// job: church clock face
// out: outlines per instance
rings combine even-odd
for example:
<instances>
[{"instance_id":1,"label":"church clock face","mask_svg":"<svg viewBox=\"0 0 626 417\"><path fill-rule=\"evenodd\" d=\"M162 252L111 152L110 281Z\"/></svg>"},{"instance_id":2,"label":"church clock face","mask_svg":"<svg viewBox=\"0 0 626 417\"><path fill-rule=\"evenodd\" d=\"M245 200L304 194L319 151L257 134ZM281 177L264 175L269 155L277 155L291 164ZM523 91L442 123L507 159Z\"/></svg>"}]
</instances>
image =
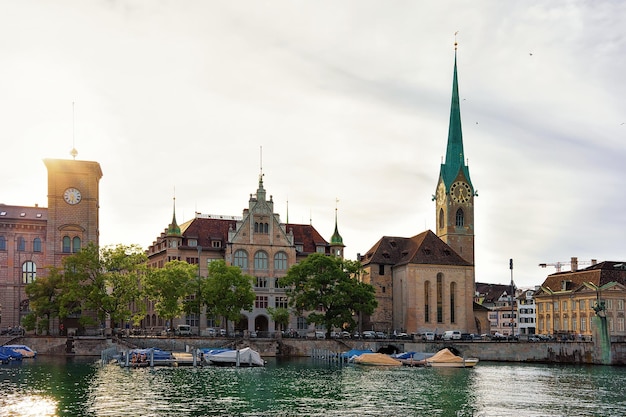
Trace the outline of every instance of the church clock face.
<instances>
[{"instance_id":1,"label":"church clock face","mask_svg":"<svg viewBox=\"0 0 626 417\"><path fill-rule=\"evenodd\" d=\"M471 196L471 191L470 187L467 183L460 181L456 181L458 182L453 183L450 189L450 193L452 198L454 202L459 203L464 203L468 202Z\"/></svg>"},{"instance_id":2,"label":"church clock face","mask_svg":"<svg viewBox=\"0 0 626 417\"><path fill-rule=\"evenodd\" d=\"M74 188L70 188L66 189L63 195L64 199L67 204L73 205L77 204L81 201L82 197L80 192L78 189Z\"/></svg>"}]
</instances>

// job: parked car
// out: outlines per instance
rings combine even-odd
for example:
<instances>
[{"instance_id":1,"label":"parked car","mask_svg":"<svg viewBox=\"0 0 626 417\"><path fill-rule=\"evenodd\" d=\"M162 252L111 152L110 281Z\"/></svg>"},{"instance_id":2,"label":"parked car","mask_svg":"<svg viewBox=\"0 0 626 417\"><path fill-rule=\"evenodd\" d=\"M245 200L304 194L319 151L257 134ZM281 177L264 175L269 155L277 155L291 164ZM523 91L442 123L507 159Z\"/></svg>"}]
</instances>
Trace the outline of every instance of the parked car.
<instances>
[{"instance_id":1,"label":"parked car","mask_svg":"<svg viewBox=\"0 0 626 417\"><path fill-rule=\"evenodd\" d=\"M342 331L340 334L340 337L346 339L350 339L351 337L350 332L346 331Z\"/></svg>"},{"instance_id":2,"label":"parked car","mask_svg":"<svg viewBox=\"0 0 626 417\"><path fill-rule=\"evenodd\" d=\"M175 335L180 336L188 336L192 335L191 326L189 325L177 325L175 331Z\"/></svg>"},{"instance_id":3,"label":"parked car","mask_svg":"<svg viewBox=\"0 0 626 417\"><path fill-rule=\"evenodd\" d=\"M318 339L325 339L326 337L326 335L324 331L315 331L315 338Z\"/></svg>"},{"instance_id":4,"label":"parked car","mask_svg":"<svg viewBox=\"0 0 626 417\"><path fill-rule=\"evenodd\" d=\"M397 333L395 336L396 339L411 339L411 335L410 337L407 333L403 332L400 332L402 333Z\"/></svg>"},{"instance_id":5,"label":"parked car","mask_svg":"<svg viewBox=\"0 0 626 417\"><path fill-rule=\"evenodd\" d=\"M375 332L375 334L376 338L380 339L384 339L387 338L386 334L383 332Z\"/></svg>"},{"instance_id":6,"label":"parked car","mask_svg":"<svg viewBox=\"0 0 626 417\"><path fill-rule=\"evenodd\" d=\"M372 331L364 331L362 335L363 338L368 339L375 339L376 337L376 332Z\"/></svg>"},{"instance_id":7,"label":"parked car","mask_svg":"<svg viewBox=\"0 0 626 417\"><path fill-rule=\"evenodd\" d=\"M434 341L435 339L435 333L433 332L425 332L422 336L422 340L425 341Z\"/></svg>"},{"instance_id":8,"label":"parked car","mask_svg":"<svg viewBox=\"0 0 626 417\"><path fill-rule=\"evenodd\" d=\"M445 331L442 338L444 340L460 340L461 338L461 332L457 330L452 330L448 331Z\"/></svg>"}]
</instances>

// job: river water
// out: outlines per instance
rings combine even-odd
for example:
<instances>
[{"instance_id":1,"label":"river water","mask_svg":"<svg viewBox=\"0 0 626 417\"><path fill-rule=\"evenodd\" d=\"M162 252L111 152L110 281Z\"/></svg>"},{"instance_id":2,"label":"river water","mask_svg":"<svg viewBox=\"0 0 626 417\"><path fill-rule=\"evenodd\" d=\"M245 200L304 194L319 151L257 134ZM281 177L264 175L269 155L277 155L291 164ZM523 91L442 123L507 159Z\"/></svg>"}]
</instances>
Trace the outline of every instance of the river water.
<instances>
[{"instance_id":1,"label":"river water","mask_svg":"<svg viewBox=\"0 0 626 417\"><path fill-rule=\"evenodd\" d=\"M39 357L35 359L0 366L0 416L277 416L475 416L626 416L626 368L597 366L510 364L481 362L474 369L454 369L397 367L391 368L333 365L306 358L283 360L271 359L265 368L167 367L128 369L113 365L102 366L92 359Z\"/></svg>"}]
</instances>

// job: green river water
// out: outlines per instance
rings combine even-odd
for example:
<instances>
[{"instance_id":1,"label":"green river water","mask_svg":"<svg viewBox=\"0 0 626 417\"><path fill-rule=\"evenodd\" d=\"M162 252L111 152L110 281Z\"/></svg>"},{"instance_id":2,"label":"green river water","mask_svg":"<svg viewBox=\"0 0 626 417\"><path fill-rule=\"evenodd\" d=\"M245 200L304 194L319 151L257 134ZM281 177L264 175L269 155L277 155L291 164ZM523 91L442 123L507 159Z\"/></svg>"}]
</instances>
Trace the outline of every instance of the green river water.
<instances>
[{"instance_id":1,"label":"green river water","mask_svg":"<svg viewBox=\"0 0 626 417\"><path fill-rule=\"evenodd\" d=\"M280 360L271 359L265 368L166 367L127 369L114 365L101 366L94 359L40 357L36 359L0 366L0 416L318 416L626 416L626 367L511 364L482 362L472 369L413 368L405 367L394 368L332 365L307 358Z\"/></svg>"}]
</instances>

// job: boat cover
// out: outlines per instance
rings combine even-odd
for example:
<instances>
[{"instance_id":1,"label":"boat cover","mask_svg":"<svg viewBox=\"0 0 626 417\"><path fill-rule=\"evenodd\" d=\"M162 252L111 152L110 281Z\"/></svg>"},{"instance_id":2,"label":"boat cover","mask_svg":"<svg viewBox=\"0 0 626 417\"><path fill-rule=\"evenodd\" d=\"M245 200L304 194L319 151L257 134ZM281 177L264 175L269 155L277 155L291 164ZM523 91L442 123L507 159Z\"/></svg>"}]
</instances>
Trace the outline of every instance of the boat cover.
<instances>
[{"instance_id":1,"label":"boat cover","mask_svg":"<svg viewBox=\"0 0 626 417\"><path fill-rule=\"evenodd\" d=\"M354 363L365 365L390 366L401 366L402 362L392 358L388 355L383 354L379 353L364 353L354 359Z\"/></svg>"},{"instance_id":2,"label":"boat cover","mask_svg":"<svg viewBox=\"0 0 626 417\"><path fill-rule=\"evenodd\" d=\"M425 360L429 363L437 362L440 363L453 363L462 362L465 360L461 357L456 355L446 348L444 348L431 357Z\"/></svg>"}]
</instances>

